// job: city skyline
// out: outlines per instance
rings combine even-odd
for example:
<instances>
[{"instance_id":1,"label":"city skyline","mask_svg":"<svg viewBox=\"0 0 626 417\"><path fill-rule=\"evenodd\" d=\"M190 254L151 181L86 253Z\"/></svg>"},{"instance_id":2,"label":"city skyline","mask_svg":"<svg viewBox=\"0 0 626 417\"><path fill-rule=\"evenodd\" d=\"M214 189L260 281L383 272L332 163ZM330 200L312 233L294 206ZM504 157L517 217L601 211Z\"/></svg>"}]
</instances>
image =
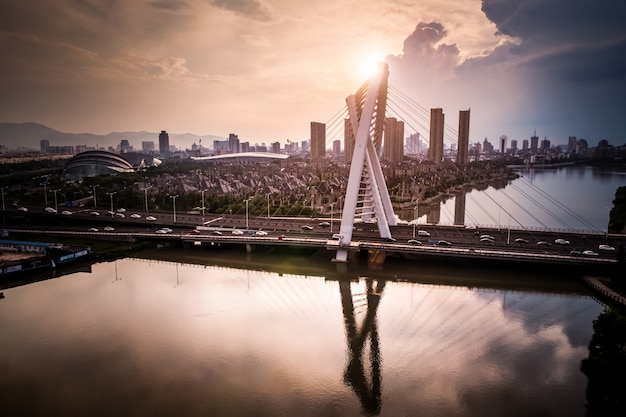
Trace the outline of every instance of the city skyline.
<instances>
[{"instance_id":1,"label":"city skyline","mask_svg":"<svg viewBox=\"0 0 626 417\"><path fill-rule=\"evenodd\" d=\"M234 131L243 141L265 143L309 140L311 120L326 123L345 106L345 97L353 93L367 78L367 68L377 61L386 61L390 68L390 86L426 108L443 108L447 125L457 128L459 110L472 109L469 142L476 142L486 137L494 142L502 135L521 142L535 130L555 143L566 143L569 135L587 139L592 146L602 139L619 144L624 142L620 124L624 106L621 99L626 91L626 34L622 27L626 6L608 0L571 2L556 0L544 5L518 1L484 0L459 0L443 4L430 0L412 6L399 1L354 3L346 0L322 2L315 8L282 0L214 0L205 2L165 0L101 5L91 1L29 2L7 1L0 17L0 47L5 64L0 71L0 112L5 122L38 122L64 132L105 134L116 131L162 130L226 137ZM405 136L428 133L405 126Z\"/></svg>"}]
</instances>

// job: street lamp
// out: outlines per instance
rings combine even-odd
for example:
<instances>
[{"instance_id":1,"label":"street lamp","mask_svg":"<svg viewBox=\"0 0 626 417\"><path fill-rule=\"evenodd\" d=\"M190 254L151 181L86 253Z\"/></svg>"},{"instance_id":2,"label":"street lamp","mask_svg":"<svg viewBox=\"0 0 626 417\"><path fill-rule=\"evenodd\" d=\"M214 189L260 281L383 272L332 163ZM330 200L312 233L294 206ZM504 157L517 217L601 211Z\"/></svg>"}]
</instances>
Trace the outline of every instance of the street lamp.
<instances>
[{"instance_id":1,"label":"street lamp","mask_svg":"<svg viewBox=\"0 0 626 417\"><path fill-rule=\"evenodd\" d=\"M47 182L45 181L40 185L43 185L44 189L44 193L45 205L47 208L48 204L47 195L47 191L46 186L47 188Z\"/></svg>"},{"instance_id":2,"label":"street lamp","mask_svg":"<svg viewBox=\"0 0 626 417\"><path fill-rule=\"evenodd\" d=\"M145 202L145 208L146 214L148 211L148 203L147 192L149 187L145 187L144 185Z\"/></svg>"},{"instance_id":3,"label":"street lamp","mask_svg":"<svg viewBox=\"0 0 626 417\"><path fill-rule=\"evenodd\" d=\"M331 213L330 230L331 235L333 231L333 213L335 202L334 202L330 204L331 209Z\"/></svg>"},{"instance_id":4,"label":"street lamp","mask_svg":"<svg viewBox=\"0 0 626 417\"><path fill-rule=\"evenodd\" d=\"M205 215L205 205L204 196L205 190L201 190L202 200L202 222L204 225Z\"/></svg>"},{"instance_id":5,"label":"street lamp","mask_svg":"<svg viewBox=\"0 0 626 417\"><path fill-rule=\"evenodd\" d=\"M93 189L93 195L94 209L97 208L97 202L96 193L96 189L97 185L93 185L91 186Z\"/></svg>"},{"instance_id":6,"label":"street lamp","mask_svg":"<svg viewBox=\"0 0 626 417\"><path fill-rule=\"evenodd\" d=\"M114 215L113 200L113 195L117 193L115 192L107 193L110 197L111 207L111 216L113 219Z\"/></svg>"},{"instance_id":7,"label":"street lamp","mask_svg":"<svg viewBox=\"0 0 626 417\"><path fill-rule=\"evenodd\" d=\"M245 200L246 210L246 229L249 229L249 223L248 210L248 206L250 198Z\"/></svg>"},{"instance_id":8,"label":"street lamp","mask_svg":"<svg viewBox=\"0 0 626 417\"><path fill-rule=\"evenodd\" d=\"M270 216L270 203L269 199L270 193L268 193L267 195L266 193L267 201L267 217L269 220Z\"/></svg>"},{"instance_id":9,"label":"street lamp","mask_svg":"<svg viewBox=\"0 0 626 417\"><path fill-rule=\"evenodd\" d=\"M173 201L173 222L175 225L176 221L176 198L180 197L178 196L180 195L169 196Z\"/></svg>"},{"instance_id":10,"label":"street lamp","mask_svg":"<svg viewBox=\"0 0 626 417\"><path fill-rule=\"evenodd\" d=\"M416 204L414 208L414 216L413 233L413 238L417 237L416 236L416 227L417 221L418 203L416 199Z\"/></svg>"},{"instance_id":11,"label":"street lamp","mask_svg":"<svg viewBox=\"0 0 626 417\"><path fill-rule=\"evenodd\" d=\"M60 190L56 190L50 190L54 193L55 209L55 214L58 214L57 196L57 192Z\"/></svg>"}]
</instances>

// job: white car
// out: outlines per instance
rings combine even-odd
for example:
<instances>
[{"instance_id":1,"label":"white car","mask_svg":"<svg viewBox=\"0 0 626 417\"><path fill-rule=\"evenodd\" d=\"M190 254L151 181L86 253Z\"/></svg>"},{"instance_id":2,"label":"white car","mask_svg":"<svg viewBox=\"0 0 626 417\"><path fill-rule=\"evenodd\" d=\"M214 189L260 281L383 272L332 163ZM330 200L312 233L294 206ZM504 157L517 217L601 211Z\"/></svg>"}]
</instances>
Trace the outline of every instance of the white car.
<instances>
[{"instance_id":1,"label":"white car","mask_svg":"<svg viewBox=\"0 0 626 417\"><path fill-rule=\"evenodd\" d=\"M254 232L254 236L259 236L263 237L264 236L268 236L268 233L264 231L259 231L261 230Z\"/></svg>"},{"instance_id":2,"label":"white car","mask_svg":"<svg viewBox=\"0 0 626 417\"><path fill-rule=\"evenodd\" d=\"M611 252L615 251L615 248L612 246L604 244L600 245L599 245L598 249L604 251L611 251Z\"/></svg>"},{"instance_id":3,"label":"white car","mask_svg":"<svg viewBox=\"0 0 626 417\"><path fill-rule=\"evenodd\" d=\"M90 228L87 230L90 232L98 232L98 229L94 227Z\"/></svg>"},{"instance_id":4,"label":"white car","mask_svg":"<svg viewBox=\"0 0 626 417\"><path fill-rule=\"evenodd\" d=\"M70 211L64 210L66 211L62 211L61 214L64 215L70 215L73 213Z\"/></svg>"},{"instance_id":5,"label":"white car","mask_svg":"<svg viewBox=\"0 0 626 417\"><path fill-rule=\"evenodd\" d=\"M418 236L425 237L429 237L430 235L430 233L424 230L418 230Z\"/></svg>"},{"instance_id":6,"label":"white car","mask_svg":"<svg viewBox=\"0 0 626 417\"><path fill-rule=\"evenodd\" d=\"M115 228L114 227L106 226L108 227L104 227L104 231L111 232L115 230Z\"/></svg>"},{"instance_id":7,"label":"white car","mask_svg":"<svg viewBox=\"0 0 626 417\"><path fill-rule=\"evenodd\" d=\"M582 252L582 255L587 256L594 257L598 257L599 255L599 254L593 251L589 250L586 250Z\"/></svg>"},{"instance_id":8,"label":"white car","mask_svg":"<svg viewBox=\"0 0 626 417\"><path fill-rule=\"evenodd\" d=\"M118 208L116 211L120 213L125 213L126 211L126 209L124 208Z\"/></svg>"},{"instance_id":9,"label":"white car","mask_svg":"<svg viewBox=\"0 0 626 417\"><path fill-rule=\"evenodd\" d=\"M167 227L163 227L165 228L160 229L166 231L168 233L173 233L173 229Z\"/></svg>"},{"instance_id":10,"label":"white car","mask_svg":"<svg viewBox=\"0 0 626 417\"><path fill-rule=\"evenodd\" d=\"M125 214L121 213L116 213L115 216L121 218L125 218Z\"/></svg>"},{"instance_id":11,"label":"white car","mask_svg":"<svg viewBox=\"0 0 626 417\"><path fill-rule=\"evenodd\" d=\"M554 241L555 244L564 245L569 245L570 243L570 242L564 239L559 238Z\"/></svg>"},{"instance_id":12,"label":"white car","mask_svg":"<svg viewBox=\"0 0 626 417\"><path fill-rule=\"evenodd\" d=\"M160 234L166 234L170 233L168 231L163 229L158 229L160 230L156 230L155 233Z\"/></svg>"},{"instance_id":13,"label":"white car","mask_svg":"<svg viewBox=\"0 0 626 417\"><path fill-rule=\"evenodd\" d=\"M91 214L89 215L99 216L100 214L99 212L93 211L89 213Z\"/></svg>"},{"instance_id":14,"label":"white car","mask_svg":"<svg viewBox=\"0 0 626 417\"><path fill-rule=\"evenodd\" d=\"M46 212L51 213L57 213L57 210L51 207L46 207L45 210Z\"/></svg>"},{"instance_id":15,"label":"white car","mask_svg":"<svg viewBox=\"0 0 626 417\"><path fill-rule=\"evenodd\" d=\"M234 235L242 235L245 233L241 230L235 229L236 230L232 230L231 234Z\"/></svg>"},{"instance_id":16,"label":"white car","mask_svg":"<svg viewBox=\"0 0 626 417\"><path fill-rule=\"evenodd\" d=\"M28 208L24 207L21 207L21 206L16 209L19 210L17 211L28 212Z\"/></svg>"},{"instance_id":17,"label":"white car","mask_svg":"<svg viewBox=\"0 0 626 417\"><path fill-rule=\"evenodd\" d=\"M141 219L141 215L134 213L133 215L132 213L130 217L134 219Z\"/></svg>"},{"instance_id":18,"label":"white car","mask_svg":"<svg viewBox=\"0 0 626 417\"><path fill-rule=\"evenodd\" d=\"M155 221L157 220L156 217L152 216L148 216L147 215L146 220L151 221Z\"/></svg>"}]
</instances>

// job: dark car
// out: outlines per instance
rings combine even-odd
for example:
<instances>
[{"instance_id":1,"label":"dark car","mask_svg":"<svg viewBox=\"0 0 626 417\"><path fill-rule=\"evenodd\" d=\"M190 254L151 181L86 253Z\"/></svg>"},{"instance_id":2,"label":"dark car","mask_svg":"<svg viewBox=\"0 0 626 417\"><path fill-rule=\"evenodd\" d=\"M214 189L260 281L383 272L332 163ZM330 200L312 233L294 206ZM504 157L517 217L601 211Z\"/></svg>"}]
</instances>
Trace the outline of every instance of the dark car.
<instances>
[{"instance_id":1,"label":"dark car","mask_svg":"<svg viewBox=\"0 0 626 417\"><path fill-rule=\"evenodd\" d=\"M437 242L437 246L440 246L449 247L453 245L449 242L444 240L440 240Z\"/></svg>"},{"instance_id":2,"label":"dark car","mask_svg":"<svg viewBox=\"0 0 626 417\"><path fill-rule=\"evenodd\" d=\"M422 242L418 240L414 239L409 239L407 243L411 245L414 245L418 246L422 245Z\"/></svg>"}]
</instances>

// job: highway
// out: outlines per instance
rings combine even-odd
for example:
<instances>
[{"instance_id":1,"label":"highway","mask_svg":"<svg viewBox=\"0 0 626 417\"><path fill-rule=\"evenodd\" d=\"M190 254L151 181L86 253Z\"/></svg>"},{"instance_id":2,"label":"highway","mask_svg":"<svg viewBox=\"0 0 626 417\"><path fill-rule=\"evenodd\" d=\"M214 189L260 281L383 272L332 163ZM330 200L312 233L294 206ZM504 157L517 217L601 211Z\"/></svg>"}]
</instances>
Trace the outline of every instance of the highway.
<instances>
[{"instance_id":1,"label":"highway","mask_svg":"<svg viewBox=\"0 0 626 417\"><path fill-rule=\"evenodd\" d=\"M537 231L496 228L477 229L469 227L431 225L406 225L392 226L391 230L395 243L381 239L375 223L355 223L351 243L330 239L339 232L340 220L325 218L284 218L231 215L222 216L181 213L176 213L176 224L172 212L154 212L148 213L128 211L110 213L107 209L63 208L56 213L46 211L41 207L28 207L26 212L13 207L3 213L8 230L23 233L82 236L86 238L182 240L188 242L213 242L237 244L280 245L292 245L312 247L324 247L330 250L345 248L352 251L373 250L431 256L449 256L458 258L505 259L524 261L578 264L610 264L615 262L618 247L626 243L626 235L595 233L579 233L563 231ZM254 236L253 232L259 230L267 232L268 236ZM242 235L232 235L233 230L244 231ZM170 228L172 232L157 232L165 227ZM441 240L449 242L450 246L440 246ZM408 240L417 240L420 244L409 244ZM147 216L151 216L156 220L146 220ZM558 245L561 238L564 242Z\"/></svg>"}]
</instances>

